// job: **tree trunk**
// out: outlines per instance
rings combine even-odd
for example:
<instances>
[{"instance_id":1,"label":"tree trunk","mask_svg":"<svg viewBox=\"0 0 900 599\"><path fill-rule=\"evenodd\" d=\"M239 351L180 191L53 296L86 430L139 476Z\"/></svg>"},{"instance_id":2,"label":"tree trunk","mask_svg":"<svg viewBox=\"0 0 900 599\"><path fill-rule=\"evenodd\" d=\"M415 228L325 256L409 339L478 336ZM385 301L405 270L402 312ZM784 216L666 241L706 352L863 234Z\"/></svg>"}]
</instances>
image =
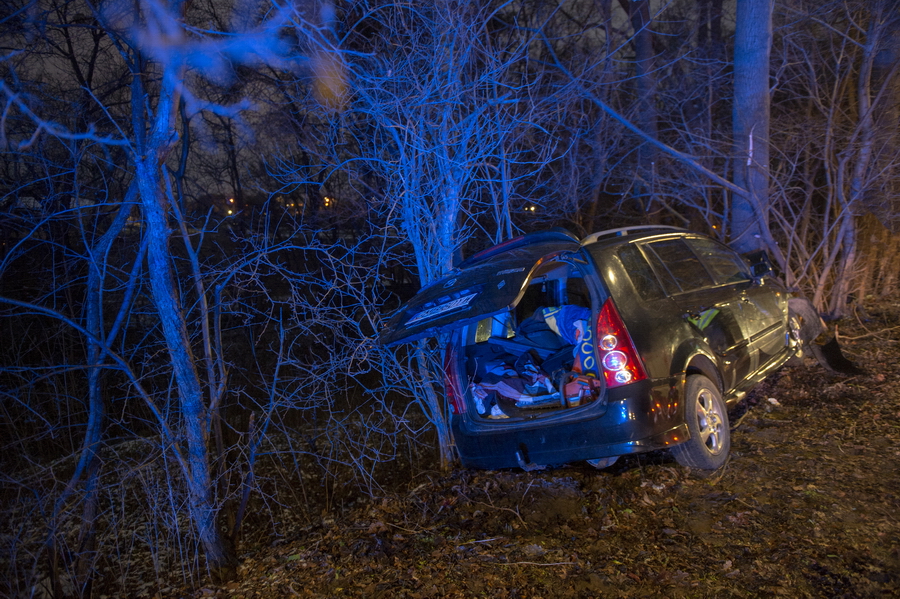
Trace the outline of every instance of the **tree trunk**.
<instances>
[{"instance_id":1,"label":"tree trunk","mask_svg":"<svg viewBox=\"0 0 900 599\"><path fill-rule=\"evenodd\" d=\"M654 54L649 0L620 0L620 4L628 13L634 32L631 42L634 49L636 94L637 98L637 119L642 129L649 137L656 139L658 135L656 100L656 77L654 73ZM643 143L638 146L638 166L634 194L638 198L642 210L646 212L650 211L652 200L652 182L658 150L653 144Z\"/></svg>"},{"instance_id":2,"label":"tree trunk","mask_svg":"<svg viewBox=\"0 0 900 599\"><path fill-rule=\"evenodd\" d=\"M747 252L762 249L773 249L768 229L769 153L770 96L769 91L769 63L772 38L772 0L740 0L737 4L737 22L735 35L733 131L734 145L734 183L747 191L746 195L737 194L733 197L731 230L731 243L738 251Z\"/></svg>"},{"instance_id":3,"label":"tree trunk","mask_svg":"<svg viewBox=\"0 0 900 599\"><path fill-rule=\"evenodd\" d=\"M104 350L98 343L89 339L87 356L89 417L79 466L84 465L85 477L81 527L79 533L79 550L75 569L78 588L87 591L90 586L94 560L94 549L96 541L96 516L98 512L100 465L97 455L106 425L106 407L101 385L102 373L101 363L104 359ZM111 246L126 224L136 195L136 189L132 184L109 228L93 248L90 255L86 293L86 328L97 340L109 342L113 339L104 339L103 319L104 297L103 291L104 275ZM110 337L116 337L116 332L111 330Z\"/></svg>"},{"instance_id":4,"label":"tree trunk","mask_svg":"<svg viewBox=\"0 0 900 599\"><path fill-rule=\"evenodd\" d=\"M857 269L857 228L858 216L864 207L877 205L877 200L871 197L871 171L875 158L876 130L877 114L891 108L890 103L893 79L897 76L897 65L882 75L883 81L876 81L876 58L881 54L886 38L890 49L898 42L892 43L891 34L896 33L891 26L897 21L893 9L897 3L892 0L883 0L871 16L856 87L857 117L855 136L859 141L851 145L847 151L852 153L853 166L848 190L841 206L843 222L840 237L841 253L830 304L830 312L835 318L847 315L851 285ZM876 91L879 82L881 90Z\"/></svg>"},{"instance_id":5,"label":"tree trunk","mask_svg":"<svg viewBox=\"0 0 900 599\"><path fill-rule=\"evenodd\" d=\"M100 447L106 423L106 407L101 388L103 348L96 340L103 341L103 297L102 288L106 263L111 245L124 227L135 196L135 190L132 186L108 229L89 251L88 272L85 296L85 328L94 337L88 339L87 363L88 419L76 467L65 488L56 500L48 532L48 543L53 563L58 562L59 552L56 543L61 517L70 499L81 484L84 490L81 499L82 514L74 563L75 585L79 592L88 595L92 580L96 534L96 515L98 511L98 483L101 470L97 454Z\"/></svg>"},{"instance_id":6,"label":"tree trunk","mask_svg":"<svg viewBox=\"0 0 900 599\"><path fill-rule=\"evenodd\" d=\"M163 72L162 87L149 132L144 133L144 96L140 73L134 73L132 96L133 114L138 142L135 160L136 176L148 241L147 263L152 301L159 317L176 385L187 446L187 456L183 467L189 496L189 509L213 578L219 580L230 577L235 562L217 525L207 439L208 415L203 399L202 389L191 348L184 311L172 271L169 244L170 233L165 196L162 191L164 160L173 138L173 111L177 105L179 74L178 65L167 65Z\"/></svg>"},{"instance_id":7,"label":"tree trunk","mask_svg":"<svg viewBox=\"0 0 900 599\"><path fill-rule=\"evenodd\" d=\"M426 346L427 342L423 340L418 343L415 352L415 359L422 390L420 400L423 404L424 411L434 427L437 435L441 470L448 470L451 463L454 458L453 451L453 439L449 424L449 419L442 406L441 398L436 392L431 382L435 374L441 371L429 361L430 352Z\"/></svg>"}]
</instances>

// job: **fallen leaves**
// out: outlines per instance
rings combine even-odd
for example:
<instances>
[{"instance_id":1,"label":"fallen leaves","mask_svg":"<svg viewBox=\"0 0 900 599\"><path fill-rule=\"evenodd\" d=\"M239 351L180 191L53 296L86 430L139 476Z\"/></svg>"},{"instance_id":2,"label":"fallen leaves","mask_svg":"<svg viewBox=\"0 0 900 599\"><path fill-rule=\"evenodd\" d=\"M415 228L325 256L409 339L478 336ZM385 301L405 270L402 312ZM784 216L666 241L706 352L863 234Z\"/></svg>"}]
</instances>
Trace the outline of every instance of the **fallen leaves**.
<instances>
[{"instance_id":1,"label":"fallen leaves","mask_svg":"<svg viewBox=\"0 0 900 599\"><path fill-rule=\"evenodd\" d=\"M311 522L292 516L297 507L285 503L279 539L261 532L243 546L237 579L219 587L170 583L160 597L399 597L605 597L871 597L900 595L900 345L868 338L854 344L854 360L874 374L845 379L827 373L815 365L789 368L773 375L749 395L734 416L733 451L728 467L710 478L701 478L674 463L664 452L626 457L602 472L577 464L539 472L462 470L416 482L340 513L334 510ZM881 322L878 328L891 328L900 318L896 308ZM153 597L149 589L135 586L134 596ZM900 328L883 333L900 339Z\"/></svg>"}]
</instances>

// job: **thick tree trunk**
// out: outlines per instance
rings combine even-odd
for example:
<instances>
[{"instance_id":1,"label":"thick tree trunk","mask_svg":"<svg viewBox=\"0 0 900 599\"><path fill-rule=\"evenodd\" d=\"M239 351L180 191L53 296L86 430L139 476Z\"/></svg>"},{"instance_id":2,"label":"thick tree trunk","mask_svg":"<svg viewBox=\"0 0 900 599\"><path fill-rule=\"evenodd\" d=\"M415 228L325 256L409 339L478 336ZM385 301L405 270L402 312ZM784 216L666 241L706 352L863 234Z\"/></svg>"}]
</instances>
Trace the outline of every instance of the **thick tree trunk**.
<instances>
[{"instance_id":1,"label":"thick tree trunk","mask_svg":"<svg viewBox=\"0 0 900 599\"><path fill-rule=\"evenodd\" d=\"M735 194L732 206L731 243L738 251L745 252L767 248L771 242L768 229L769 159L769 123L770 119L769 64L772 35L772 0L740 0L737 4L737 21L735 37L733 130L734 144L734 183L747 191L745 195Z\"/></svg>"},{"instance_id":2,"label":"thick tree trunk","mask_svg":"<svg viewBox=\"0 0 900 599\"><path fill-rule=\"evenodd\" d=\"M620 4L628 12L634 33L631 41L635 56L635 90L637 98L637 121L646 135L656 140L658 134L656 100L657 85L654 70L653 34L651 28L650 0L620 0ZM634 194L638 199L643 210L648 211L652 202L652 183L658 151L654 144L642 143L638 148L638 174L635 184Z\"/></svg>"}]
</instances>

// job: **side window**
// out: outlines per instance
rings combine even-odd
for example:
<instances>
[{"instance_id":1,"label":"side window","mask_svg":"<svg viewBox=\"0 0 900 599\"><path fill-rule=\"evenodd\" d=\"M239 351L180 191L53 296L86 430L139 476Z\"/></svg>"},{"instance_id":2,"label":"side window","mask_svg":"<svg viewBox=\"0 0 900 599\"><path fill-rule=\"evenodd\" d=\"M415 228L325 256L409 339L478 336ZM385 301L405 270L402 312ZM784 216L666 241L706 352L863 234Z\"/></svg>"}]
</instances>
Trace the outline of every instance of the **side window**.
<instances>
[{"instance_id":1,"label":"side window","mask_svg":"<svg viewBox=\"0 0 900 599\"><path fill-rule=\"evenodd\" d=\"M688 241L712 273L718 284L726 284L750 280L749 267L737 254L728 248L712 240L696 238Z\"/></svg>"},{"instance_id":2,"label":"side window","mask_svg":"<svg viewBox=\"0 0 900 599\"><path fill-rule=\"evenodd\" d=\"M713 279L703 264L683 239L677 238L650 243L645 246L649 254L654 254L657 260L654 266L661 277L669 293L686 292L715 285ZM672 284L677 285L677 290L669 288Z\"/></svg>"},{"instance_id":3,"label":"side window","mask_svg":"<svg viewBox=\"0 0 900 599\"><path fill-rule=\"evenodd\" d=\"M661 281L666 294L671 295L676 294L681 292L677 282L657 254L648 248L646 251L646 258Z\"/></svg>"},{"instance_id":4,"label":"side window","mask_svg":"<svg viewBox=\"0 0 900 599\"><path fill-rule=\"evenodd\" d=\"M638 247L634 245L627 245L618 250L618 256L624 268L638 293L643 300L654 300L664 298L664 292L652 269Z\"/></svg>"}]
</instances>

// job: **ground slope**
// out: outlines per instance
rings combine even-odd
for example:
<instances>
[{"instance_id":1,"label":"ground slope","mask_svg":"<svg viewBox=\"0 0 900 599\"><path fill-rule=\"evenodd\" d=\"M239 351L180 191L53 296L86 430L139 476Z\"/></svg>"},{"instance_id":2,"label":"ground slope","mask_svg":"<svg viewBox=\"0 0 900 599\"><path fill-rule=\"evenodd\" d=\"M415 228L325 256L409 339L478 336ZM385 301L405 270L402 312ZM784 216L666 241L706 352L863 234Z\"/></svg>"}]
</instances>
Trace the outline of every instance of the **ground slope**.
<instances>
[{"instance_id":1,"label":"ground slope","mask_svg":"<svg viewBox=\"0 0 900 599\"><path fill-rule=\"evenodd\" d=\"M900 332L897 305L886 304L863 319L839 325L844 352L867 372L851 377L830 373L815 363L789 366L765 381L732 415L732 457L724 468L707 478L678 465L663 453L626 458L603 472L578 464L539 472L458 471L446 476L421 476L403 489L334 520L244 549L237 579L223 586L172 592L178 595L233 597L772 597L900 597Z\"/></svg>"}]
</instances>

